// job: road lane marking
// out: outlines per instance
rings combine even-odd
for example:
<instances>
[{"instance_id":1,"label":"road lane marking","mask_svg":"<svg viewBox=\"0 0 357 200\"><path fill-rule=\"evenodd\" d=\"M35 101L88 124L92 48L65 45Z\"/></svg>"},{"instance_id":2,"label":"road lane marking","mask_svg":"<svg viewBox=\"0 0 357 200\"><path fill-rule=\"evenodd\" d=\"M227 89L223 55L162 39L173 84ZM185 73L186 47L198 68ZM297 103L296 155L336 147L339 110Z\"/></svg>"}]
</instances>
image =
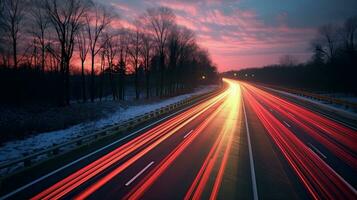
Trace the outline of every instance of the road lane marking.
<instances>
[{"instance_id":1,"label":"road lane marking","mask_svg":"<svg viewBox=\"0 0 357 200\"><path fill-rule=\"evenodd\" d=\"M284 124L290 128L291 127L287 122L283 121Z\"/></svg>"},{"instance_id":2,"label":"road lane marking","mask_svg":"<svg viewBox=\"0 0 357 200\"><path fill-rule=\"evenodd\" d=\"M273 112L273 109L269 108L270 111Z\"/></svg>"},{"instance_id":3,"label":"road lane marking","mask_svg":"<svg viewBox=\"0 0 357 200\"><path fill-rule=\"evenodd\" d=\"M142 128L115 141L90 153L83 156L69 163L64 166L57 169L33 181L9 193L5 195L0 197L0 200L6 199L25 189L26 189L35 184L59 172L71 166L100 152L116 144L141 132L146 129L151 127L171 117L176 115L181 112L188 110L198 104L194 104L192 105L177 111L173 113L172 114L158 120Z\"/></svg>"},{"instance_id":4,"label":"road lane marking","mask_svg":"<svg viewBox=\"0 0 357 200\"><path fill-rule=\"evenodd\" d=\"M322 160L322 161L329 170L331 170L331 172L335 174L340 180L346 184L349 189L350 189L355 193L357 193L356 189L351 185L338 173L332 168L331 168L329 164L324 161L317 155L315 151L313 151L310 147L310 150L313 154L317 156L318 159Z\"/></svg>"},{"instance_id":5,"label":"road lane marking","mask_svg":"<svg viewBox=\"0 0 357 200\"><path fill-rule=\"evenodd\" d=\"M325 155L317 148L312 144L310 143L308 143L311 148L321 156L326 159L328 157Z\"/></svg>"},{"instance_id":6,"label":"road lane marking","mask_svg":"<svg viewBox=\"0 0 357 200\"><path fill-rule=\"evenodd\" d=\"M187 133L184 137L185 138L193 132L193 129Z\"/></svg>"},{"instance_id":7,"label":"road lane marking","mask_svg":"<svg viewBox=\"0 0 357 200\"><path fill-rule=\"evenodd\" d=\"M351 185L338 173L327 163L320 158L315 152L316 151L313 151L310 147L310 151L317 156L317 158L321 160L330 171L331 169L331 172L335 174L340 180L346 184L349 189L350 189L355 193L357 193L356 188L355 190L354 186Z\"/></svg>"},{"instance_id":8,"label":"road lane marking","mask_svg":"<svg viewBox=\"0 0 357 200\"><path fill-rule=\"evenodd\" d=\"M295 115L287 111L286 111L289 115L295 118Z\"/></svg>"},{"instance_id":9,"label":"road lane marking","mask_svg":"<svg viewBox=\"0 0 357 200\"><path fill-rule=\"evenodd\" d=\"M244 115L245 119L245 123L247 136L249 151L249 155L250 165L252 181L253 193L253 198L254 200L258 200L259 199L258 196L256 180L256 177L254 167L254 163L252 149L251 145L250 134L248 124L245 107L244 100L244 99L242 100Z\"/></svg>"},{"instance_id":10,"label":"road lane marking","mask_svg":"<svg viewBox=\"0 0 357 200\"><path fill-rule=\"evenodd\" d=\"M134 181L142 174L152 165L154 164L154 161L151 162L144 168L131 179L124 185L127 186L128 186Z\"/></svg>"}]
</instances>

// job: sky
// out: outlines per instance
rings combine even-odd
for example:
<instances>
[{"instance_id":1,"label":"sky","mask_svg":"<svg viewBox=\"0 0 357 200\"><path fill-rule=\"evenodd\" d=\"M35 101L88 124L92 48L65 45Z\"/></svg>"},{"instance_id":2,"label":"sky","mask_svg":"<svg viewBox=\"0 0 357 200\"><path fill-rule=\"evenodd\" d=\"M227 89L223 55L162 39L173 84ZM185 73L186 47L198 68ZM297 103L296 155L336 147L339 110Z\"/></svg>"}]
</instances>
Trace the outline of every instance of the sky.
<instances>
[{"instance_id":1,"label":"sky","mask_svg":"<svg viewBox=\"0 0 357 200\"><path fill-rule=\"evenodd\" d=\"M121 18L121 22L122 26L130 27L131 22L148 8L163 6L171 8L176 15L177 24L190 28L195 32L198 43L204 48L208 49L213 61L217 66L220 72L234 69L235 70L251 67L258 67L278 63L281 56L289 54L293 56L300 62L306 61L311 57L310 42L316 35L316 29L320 26L329 23L341 23L347 18L357 14L357 0L234 0L139 0L101 0L101 2L117 12Z\"/></svg>"}]
</instances>

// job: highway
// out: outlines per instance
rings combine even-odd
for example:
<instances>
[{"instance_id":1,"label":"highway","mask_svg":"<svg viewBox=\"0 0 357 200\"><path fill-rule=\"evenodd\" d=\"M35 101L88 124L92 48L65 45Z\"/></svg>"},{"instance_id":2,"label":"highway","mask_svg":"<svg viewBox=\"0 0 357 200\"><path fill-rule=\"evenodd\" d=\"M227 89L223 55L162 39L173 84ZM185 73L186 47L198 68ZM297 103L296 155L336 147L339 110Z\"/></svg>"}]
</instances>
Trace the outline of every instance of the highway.
<instances>
[{"instance_id":1,"label":"highway","mask_svg":"<svg viewBox=\"0 0 357 200\"><path fill-rule=\"evenodd\" d=\"M356 199L357 139L356 130L272 94L253 85L224 78L226 87L222 92L196 105L175 114L162 121L140 131L135 135L89 157L43 178L2 197L8 199Z\"/></svg>"}]
</instances>

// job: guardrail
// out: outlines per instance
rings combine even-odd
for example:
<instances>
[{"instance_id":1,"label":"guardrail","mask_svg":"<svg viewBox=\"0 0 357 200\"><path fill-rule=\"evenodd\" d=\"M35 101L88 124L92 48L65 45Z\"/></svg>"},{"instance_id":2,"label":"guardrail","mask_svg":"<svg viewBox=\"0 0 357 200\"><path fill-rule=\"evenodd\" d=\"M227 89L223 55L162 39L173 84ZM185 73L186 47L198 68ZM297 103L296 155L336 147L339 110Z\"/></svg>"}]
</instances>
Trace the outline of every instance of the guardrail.
<instances>
[{"instance_id":1,"label":"guardrail","mask_svg":"<svg viewBox=\"0 0 357 200\"><path fill-rule=\"evenodd\" d=\"M200 101L213 95L218 93L222 89L216 89L216 90L199 95L194 95L188 98L144 114L138 116L122 122L100 130L95 131L94 133L79 137L71 141L56 145L50 148L36 152L30 155L1 164L0 165L0 170L11 171L8 173L14 173L20 169L32 166L37 162L42 162L47 160L55 156L62 154L67 153L83 146L94 142L100 139L127 131L142 123L168 113L176 109L185 107L194 103ZM38 159L42 156L43 159Z\"/></svg>"},{"instance_id":2,"label":"guardrail","mask_svg":"<svg viewBox=\"0 0 357 200\"><path fill-rule=\"evenodd\" d=\"M338 99L331 97L326 96L308 92L299 90L282 87L272 85L264 84L258 84L260 85L275 89L283 91L294 94L299 96L306 97L312 99L326 102L331 104L335 104L344 106L345 108L349 108L354 110L357 111L357 103L350 102L345 100Z\"/></svg>"}]
</instances>

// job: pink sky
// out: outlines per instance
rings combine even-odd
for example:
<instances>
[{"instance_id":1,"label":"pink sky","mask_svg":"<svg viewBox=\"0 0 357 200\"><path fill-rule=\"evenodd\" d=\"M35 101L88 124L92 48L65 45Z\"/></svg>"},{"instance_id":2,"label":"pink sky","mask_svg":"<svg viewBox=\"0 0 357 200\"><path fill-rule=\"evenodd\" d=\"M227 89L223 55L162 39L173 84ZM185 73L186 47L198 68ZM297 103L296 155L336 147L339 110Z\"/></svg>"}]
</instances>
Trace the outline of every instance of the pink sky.
<instances>
[{"instance_id":1,"label":"pink sky","mask_svg":"<svg viewBox=\"0 0 357 200\"><path fill-rule=\"evenodd\" d=\"M294 56L298 61L302 62L306 61L310 58L311 54L309 46L310 42L315 36L317 27L331 21L325 16L340 16L333 18L338 21L345 17L350 11L336 4L323 4L324 0L316 0L316 5L309 0L293 1L295 0L274 0L268 5L266 1L250 0L197 0L193 1L189 0L133 0L129 1L119 0L104 0L105 3L116 10L121 17L124 26L128 26L135 17L143 13L148 8L160 6L164 6L172 8L177 17L177 23L193 30L196 34L198 43L204 48L208 49L213 61L217 66L220 72L233 69L240 69L250 67L258 67L278 63L280 57L287 54ZM319 10L315 10L314 6L319 6ZM275 1L276 5L270 5L274 3ZM347 3L351 0L346 0Z\"/></svg>"}]
</instances>

